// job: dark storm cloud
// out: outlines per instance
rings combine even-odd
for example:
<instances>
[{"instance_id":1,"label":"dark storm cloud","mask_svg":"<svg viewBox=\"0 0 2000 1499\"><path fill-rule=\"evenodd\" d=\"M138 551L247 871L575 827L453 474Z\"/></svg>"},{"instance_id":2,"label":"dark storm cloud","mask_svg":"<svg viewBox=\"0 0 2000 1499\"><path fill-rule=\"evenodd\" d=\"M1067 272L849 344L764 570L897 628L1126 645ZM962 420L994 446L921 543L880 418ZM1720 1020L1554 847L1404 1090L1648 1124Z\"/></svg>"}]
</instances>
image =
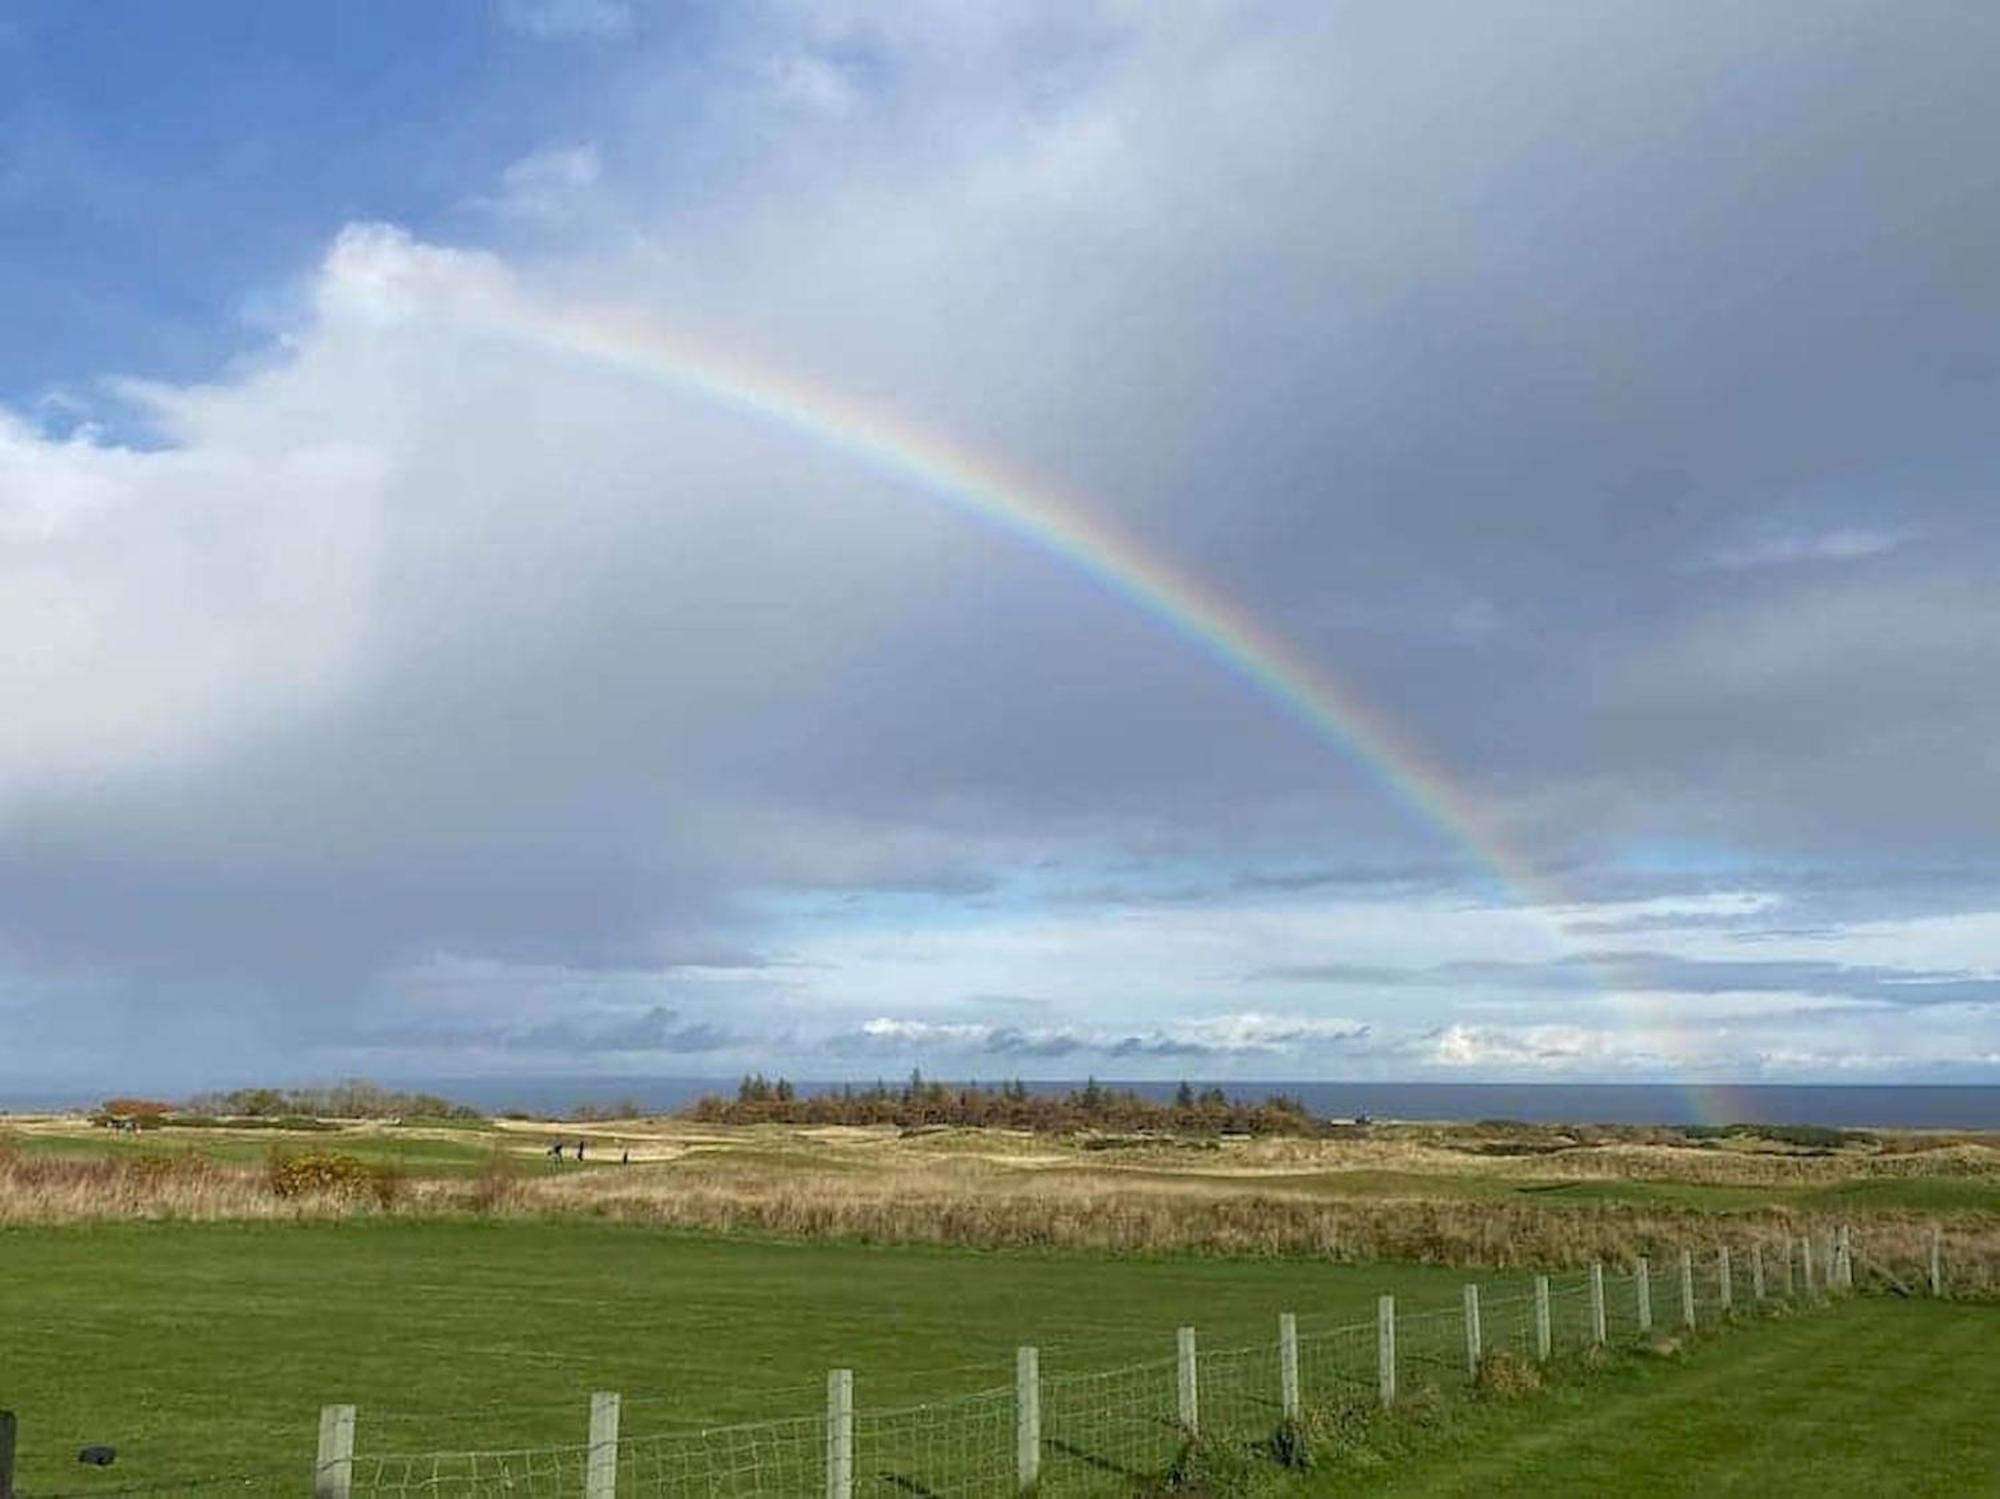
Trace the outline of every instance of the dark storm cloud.
<instances>
[{"instance_id":1,"label":"dark storm cloud","mask_svg":"<svg viewBox=\"0 0 2000 1499\"><path fill-rule=\"evenodd\" d=\"M1252 893L1278 893L1337 892L1343 895L1364 896L1372 891L1391 896L1430 892L1460 886L1477 871L1466 861L1439 860L1382 866L1372 865L1327 866L1285 871L1247 871L1236 875L1230 883L1238 891Z\"/></svg>"},{"instance_id":2,"label":"dark storm cloud","mask_svg":"<svg viewBox=\"0 0 2000 1499\"><path fill-rule=\"evenodd\" d=\"M994 1030L986 1037L980 1049L987 1054L1022 1058L1051 1059L1070 1055L1085 1048L1085 1043L1068 1033L1032 1034L1011 1027L1003 1027Z\"/></svg>"},{"instance_id":3,"label":"dark storm cloud","mask_svg":"<svg viewBox=\"0 0 2000 1499\"><path fill-rule=\"evenodd\" d=\"M607 1052L665 1052L691 1054L723 1050L739 1044L740 1039L708 1023L683 1024L677 1012L658 1005L640 1015L589 1021L565 1019L541 1023L507 1037L504 1044L513 1049L557 1054Z\"/></svg>"},{"instance_id":4,"label":"dark storm cloud","mask_svg":"<svg viewBox=\"0 0 2000 1499\"><path fill-rule=\"evenodd\" d=\"M504 1052L536 1054L547 1058L604 1053L666 1053L695 1056L742 1047L747 1039L709 1022L689 1021L669 1007L655 1006L638 1013L608 1014L598 1010L585 1015L511 1024L414 1022L387 1026L342 1038L364 1048L376 1050L473 1053Z\"/></svg>"},{"instance_id":5,"label":"dark storm cloud","mask_svg":"<svg viewBox=\"0 0 2000 1499\"><path fill-rule=\"evenodd\" d=\"M1175 1036L1158 1032L1123 1036L1102 1048L1112 1059L1171 1059L1178 1058L1221 1059L1252 1053L1281 1054L1304 1048L1326 1048L1341 1050L1369 1042L1373 1031L1366 1024L1343 1027L1322 1026L1287 1028L1281 1026L1260 1028L1252 1035L1233 1037Z\"/></svg>"},{"instance_id":6,"label":"dark storm cloud","mask_svg":"<svg viewBox=\"0 0 2000 1499\"><path fill-rule=\"evenodd\" d=\"M1416 968L1349 964L1304 965L1262 970L1247 976L1251 982L1272 981L1388 989L1412 988L1509 989L1598 993L1608 974L1628 988L1686 994L1745 993L1798 993L1897 1005L2000 1004L2000 977L1964 970L1931 970L1799 960L1703 960L1658 953L1606 951L1573 955L1545 962L1462 961Z\"/></svg>"}]
</instances>

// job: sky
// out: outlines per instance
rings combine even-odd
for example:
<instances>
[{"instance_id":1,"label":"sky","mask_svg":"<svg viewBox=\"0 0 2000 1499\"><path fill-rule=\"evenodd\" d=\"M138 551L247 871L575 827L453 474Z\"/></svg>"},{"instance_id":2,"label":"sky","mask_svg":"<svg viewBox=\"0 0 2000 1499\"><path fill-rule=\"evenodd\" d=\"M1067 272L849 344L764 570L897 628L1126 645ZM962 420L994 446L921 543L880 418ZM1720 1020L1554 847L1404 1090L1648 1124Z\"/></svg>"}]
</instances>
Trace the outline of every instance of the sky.
<instances>
[{"instance_id":1,"label":"sky","mask_svg":"<svg viewBox=\"0 0 2000 1499\"><path fill-rule=\"evenodd\" d=\"M195 1089L251 1082L569 1074L1327 1079L2000 1083L2000 159L1991 148L2000 11L1977 5L1234 3L503 0L329 5L13 2L0 32L0 1088Z\"/></svg>"}]
</instances>

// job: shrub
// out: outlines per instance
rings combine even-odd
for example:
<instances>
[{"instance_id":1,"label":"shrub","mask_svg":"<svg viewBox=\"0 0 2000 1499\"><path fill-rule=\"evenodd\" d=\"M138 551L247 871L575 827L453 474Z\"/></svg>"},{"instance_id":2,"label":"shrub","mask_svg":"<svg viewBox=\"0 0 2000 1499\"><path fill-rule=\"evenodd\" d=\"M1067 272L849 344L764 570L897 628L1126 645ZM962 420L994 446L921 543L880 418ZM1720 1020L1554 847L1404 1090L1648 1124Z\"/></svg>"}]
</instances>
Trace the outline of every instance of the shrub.
<instances>
[{"instance_id":1,"label":"shrub","mask_svg":"<svg viewBox=\"0 0 2000 1499\"><path fill-rule=\"evenodd\" d=\"M474 1211L489 1214L505 1210L519 1202L522 1192L512 1159L497 1147L490 1155L473 1188L470 1201Z\"/></svg>"},{"instance_id":2,"label":"shrub","mask_svg":"<svg viewBox=\"0 0 2000 1499\"><path fill-rule=\"evenodd\" d=\"M117 1097L105 1101L100 1111L102 1115L141 1118L153 1118L166 1115L173 1111L173 1105L162 1101L133 1097Z\"/></svg>"},{"instance_id":3,"label":"shrub","mask_svg":"<svg viewBox=\"0 0 2000 1499\"><path fill-rule=\"evenodd\" d=\"M370 1193L375 1172L367 1163L353 1156L340 1153L315 1151L297 1156L274 1151L268 1167L268 1182L274 1194L285 1199L317 1195L360 1197Z\"/></svg>"},{"instance_id":4,"label":"shrub","mask_svg":"<svg viewBox=\"0 0 2000 1499\"><path fill-rule=\"evenodd\" d=\"M406 1183L405 1173L400 1166L392 1163L382 1163L371 1168L368 1183L368 1190L378 1208L388 1212L401 1200Z\"/></svg>"}]
</instances>

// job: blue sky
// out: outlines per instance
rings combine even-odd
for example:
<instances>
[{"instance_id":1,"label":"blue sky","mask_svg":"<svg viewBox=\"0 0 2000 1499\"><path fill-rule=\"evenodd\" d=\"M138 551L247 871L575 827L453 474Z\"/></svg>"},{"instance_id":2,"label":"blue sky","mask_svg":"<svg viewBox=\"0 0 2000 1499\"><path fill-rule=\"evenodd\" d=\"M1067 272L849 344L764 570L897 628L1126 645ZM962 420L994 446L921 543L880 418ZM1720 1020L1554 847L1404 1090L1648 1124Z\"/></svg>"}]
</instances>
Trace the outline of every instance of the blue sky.
<instances>
[{"instance_id":1,"label":"blue sky","mask_svg":"<svg viewBox=\"0 0 2000 1499\"><path fill-rule=\"evenodd\" d=\"M115 369L155 378L202 378L250 345L260 307L267 314L347 218L385 218L433 229L456 213L466 164L493 170L520 152L525 126L504 100L518 87L532 100L560 96L563 82L544 49L495 26L474 6L359 5L334 9L243 4L182 7L15 5L0 32L0 125L7 141L5 199L10 247L1 291L10 328L0 380L14 402Z\"/></svg>"},{"instance_id":2,"label":"blue sky","mask_svg":"<svg viewBox=\"0 0 2000 1499\"><path fill-rule=\"evenodd\" d=\"M440 5L14 5L0 26L0 674L0 1020L19 1041L0 1081L205 1087L267 1076L791 1072L1873 1081L2000 1078L1995 792L2000 178L1989 162L1992 17L1801 4L1701 18L1653 6L991 6L502 0ZM554 329L583 314L755 362L1044 481L1239 608L1421 748L1527 880L1514 889L1335 735L1320 738L1114 590L857 455L581 353L492 333L496 307Z\"/></svg>"}]
</instances>

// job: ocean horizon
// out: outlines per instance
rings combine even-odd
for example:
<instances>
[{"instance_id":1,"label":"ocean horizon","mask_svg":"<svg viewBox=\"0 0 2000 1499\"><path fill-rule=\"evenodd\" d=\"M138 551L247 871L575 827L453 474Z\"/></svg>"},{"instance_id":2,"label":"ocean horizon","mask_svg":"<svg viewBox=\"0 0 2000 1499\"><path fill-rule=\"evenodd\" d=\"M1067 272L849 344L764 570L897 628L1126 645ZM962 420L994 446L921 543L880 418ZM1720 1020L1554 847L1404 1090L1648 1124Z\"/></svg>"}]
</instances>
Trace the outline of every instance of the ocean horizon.
<instances>
[{"instance_id":1,"label":"ocean horizon","mask_svg":"<svg viewBox=\"0 0 2000 1499\"><path fill-rule=\"evenodd\" d=\"M1295 1080L1190 1080L1195 1088L1218 1087L1233 1097L1252 1100L1283 1092L1323 1117L1453 1121L1500 1119L1536 1123L1593 1123L1633 1125L1804 1124L1849 1128L2000 1129L2000 1085L1968 1084L1561 1083ZM512 1111L554 1115L586 1106L602 1109L628 1100L650 1114L678 1111L710 1093L733 1097L738 1078L551 1075L385 1078L385 1087L429 1092L497 1114ZM81 1087L0 1086L0 1110L21 1112L85 1108L99 1103L107 1090ZM1100 1084L1163 1100L1172 1097L1179 1080L1099 1079ZM1034 1094L1059 1094L1084 1086L1085 1078L1024 1081ZM870 1081L796 1081L798 1090L807 1095L874 1085Z\"/></svg>"}]
</instances>

